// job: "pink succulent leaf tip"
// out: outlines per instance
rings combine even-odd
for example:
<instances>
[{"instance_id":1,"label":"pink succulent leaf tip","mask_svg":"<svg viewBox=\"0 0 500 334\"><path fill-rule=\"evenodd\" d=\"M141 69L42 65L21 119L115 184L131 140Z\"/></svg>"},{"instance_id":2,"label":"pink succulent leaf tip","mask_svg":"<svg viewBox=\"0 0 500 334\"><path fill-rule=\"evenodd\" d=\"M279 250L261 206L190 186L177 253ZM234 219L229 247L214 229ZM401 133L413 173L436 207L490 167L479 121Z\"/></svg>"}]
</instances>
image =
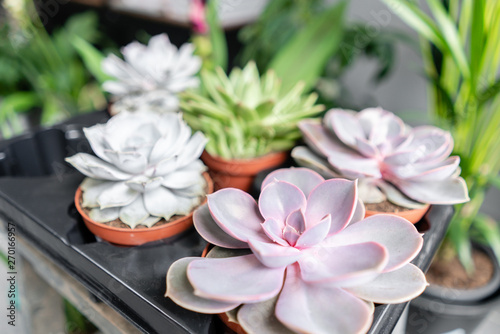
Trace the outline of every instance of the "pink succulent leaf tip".
<instances>
[{"instance_id":1,"label":"pink succulent leaf tip","mask_svg":"<svg viewBox=\"0 0 500 334\"><path fill-rule=\"evenodd\" d=\"M194 223L197 230L206 240L215 245L206 258L189 258L179 260L171 266L167 275L167 296L183 307L197 312L213 314L231 309L240 325L249 333L273 332L277 328L286 332L330 333L333 329L340 333L361 333L369 328L373 315L373 302L398 303L412 299L421 294L427 284L424 274L409 262L419 253L423 243L422 236L411 223L400 217L389 215L377 215L364 219L364 204L358 200L357 182L343 179L325 180L317 173L304 167L276 170L264 180L258 202L242 191L235 189L223 189L209 196L207 204L197 210L194 215ZM250 321L257 311L263 321Z\"/></svg>"},{"instance_id":2,"label":"pink succulent leaf tip","mask_svg":"<svg viewBox=\"0 0 500 334\"><path fill-rule=\"evenodd\" d=\"M193 32L201 34L206 34L209 28L206 19L206 10L205 5L203 0L192 0L190 5L189 18L191 23L193 27Z\"/></svg>"},{"instance_id":3,"label":"pink succulent leaf tip","mask_svg":"<svg viewBox=\"0 0 500 334\"><path fill-rule=\"evenodd\" d=\"M450 155L453 149L453 140L450 133L436 127L430 126L409 127L398 117L392 113L381 108L370 108L357 112L340 109L331 109L326 113L322 124L313 120L304 120L298 124L308 147L297 147L292 152L292 156L299 165L311 168L329 178L338 176L350 179L360 179L363 183L359 190L361 199L366 203L379 203L387 200L406 208L419 208L426 204L455 204L469 201L468 191L464 179L460 177L459 157Z\"/></svg>"}]
</instances>

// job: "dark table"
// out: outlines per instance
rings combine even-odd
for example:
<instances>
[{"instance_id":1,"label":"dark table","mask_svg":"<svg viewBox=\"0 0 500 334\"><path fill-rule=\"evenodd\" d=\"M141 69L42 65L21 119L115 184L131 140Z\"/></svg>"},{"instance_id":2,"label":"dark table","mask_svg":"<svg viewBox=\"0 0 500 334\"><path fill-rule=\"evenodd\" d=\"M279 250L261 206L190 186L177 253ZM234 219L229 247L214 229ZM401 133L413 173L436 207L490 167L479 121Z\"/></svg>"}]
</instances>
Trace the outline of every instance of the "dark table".
<instances>
[{"instance_id":1,"label":"dark table","mask_svg":"<svg viewBox=\"0 0 500 334\"><path fill-rule=\"evenodd\" d=\"M135 247L121 247L98 240L86 229L74 206L73 199L75 191L83 176L69 168L63 158L79 151L91 151L82 135L81 128L106 120L105 113L94 113L75 119L55 128L42 130L0 144L0 211L5 222L14 222L19 233L40 251L86 287L90 293L116 310L138 328L146 333L216 333L220 331L218 319L214 316L199 314L183 309L165 297L165 275L170 265L179 258L189 256L199 256L205 246L204 240L192 229L179 236ZM432 206L422 221L417 224L419 231L425 232L423 249L413 262L426 271L443 237L453 212L452 206ZM391 333L407 304L381 305L376 307L373 325L368 333Z\"/></svg>"}]
</instances>

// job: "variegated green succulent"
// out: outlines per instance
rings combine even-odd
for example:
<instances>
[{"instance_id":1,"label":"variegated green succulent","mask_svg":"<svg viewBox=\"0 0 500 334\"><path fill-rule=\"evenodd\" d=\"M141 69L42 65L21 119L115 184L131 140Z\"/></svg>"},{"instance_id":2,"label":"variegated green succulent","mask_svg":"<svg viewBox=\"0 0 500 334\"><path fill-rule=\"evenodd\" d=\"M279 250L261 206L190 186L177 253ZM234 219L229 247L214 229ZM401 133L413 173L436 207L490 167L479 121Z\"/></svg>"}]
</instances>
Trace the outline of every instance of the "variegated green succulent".
<instances>
[{"instance_id":1,"label":"variegated green succulent","mask_svg":"<svg viewBox=\"0 0 500 334\"><path fill-rule=\"evenodd\" d=\"M289 91L281 90L281 81L271 69L261 77L254 62L250 62L242 69L234 68L228 77L222 69L218 68L214 71L201 71L201 92L192 91L181 94L181 109L185 112L184 116L189 125L194 129L202 131L209 139L206 149L210 154L227 159L242 159L262 156L275 151L287 150L293 147L296 141L301 135L297 127L297 122L305 118L316 116L324 110L324 106L315 104L317 100L317 94L304 94L304 84L299 82Z\"/></svg>"}]
</instances>

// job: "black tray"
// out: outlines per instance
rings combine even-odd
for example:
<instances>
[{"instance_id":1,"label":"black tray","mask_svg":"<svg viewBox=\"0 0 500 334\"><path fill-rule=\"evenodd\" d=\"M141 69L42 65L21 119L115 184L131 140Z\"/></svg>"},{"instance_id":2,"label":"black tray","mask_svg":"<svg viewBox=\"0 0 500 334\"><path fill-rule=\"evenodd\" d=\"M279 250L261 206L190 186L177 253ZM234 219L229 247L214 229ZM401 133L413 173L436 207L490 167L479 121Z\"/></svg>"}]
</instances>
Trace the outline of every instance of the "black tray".
<instances>
[{"instance_id":1,"label":"black tray","mask_svg":"<svg viewBox=\"0 0 500 334\"><path fill-rule=\"evenodd\" d=\"M74 207L73 198L76 189L83 177L68 166L63 160L66 155L71 155L79 151L91 151L82 134L81 128L108 119L104 113L93 113L50 129L41 130L0 144L0 212L6 221L14 222L19 232L45 254L79 281L95 296L115 309L141 330L148 333L219 333L220 325L216 317L187 311L165 298L165 275L171 263L180 258L188 256L199 256L205 246L204 240L192 229L180 236L135 247L121 247L97 240L86 228ZM416 225L424 233L424 248L413 262L426 271L443 237L453 211L452 206L433 206L422 221ZM407 303L377 306L372 327L369 333L391 333Z\"/></svg>"}]
</instances>

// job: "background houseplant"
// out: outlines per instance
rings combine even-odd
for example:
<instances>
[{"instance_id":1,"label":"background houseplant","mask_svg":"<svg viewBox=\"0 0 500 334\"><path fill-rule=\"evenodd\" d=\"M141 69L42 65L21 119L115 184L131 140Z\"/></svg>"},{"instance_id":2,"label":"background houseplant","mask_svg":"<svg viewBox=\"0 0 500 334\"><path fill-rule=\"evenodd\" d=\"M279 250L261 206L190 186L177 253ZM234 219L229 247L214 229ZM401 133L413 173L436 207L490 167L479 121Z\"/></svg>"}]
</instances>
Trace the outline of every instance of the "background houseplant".
<instances>
[{"instance_id":1,"label":"background houseplant","mask_svg":"<svg viewBox=\"0 0 500 334\"><path fill-rule=\"evenodd\" d=\"M248 190L252 180L251 176L264 169L279 165L287 158L283 153L280 158L274 159L270 154L289 150L300 136L297 124L299 120L319 114L323 110L323 106L315 105L317 94L304 94L304 84L299 82L292 89L282 89L282 83L272 70L267 72L261 78L254 62L250 62L242 69L234 68L228 77L220 67L213 72L201 71L201 92L186 92L181 95L181 108L185 113L184 117L193 129L202 131L209 139L206 149L209 155L223 159L239 161L248 165L254 158L272 157L271 161L256 167L251 171L242 171L243 177L234 179L241 181L239 188ZM245 167L235 166L233 170L226 171L219 173L225 175L237 175ZM214 176L215 183L222 187L229 185L230 179L225 181L220 177ZM204 158L211 169L212 165Z\"/></svg>"},{"instance_id":2,"label":"background houseplant","mask_svg":"<svg viewBox=\"0 0 500 334\"><path fill-rule=\"evenodd\" d=\"M496 256L496 261L500 261L500 234L497 222L479 211L490 186L499 186L498 175L500 168L500 141L496 133L500 125L500 86L499 81L500 59L500 46L498 42L500 27L500 4L496 1L427 1L427 6L407 1L385 1L402 19L419 33L426 75L429 81L430 102L429 107L433 120L442 127L449 129L455 139L454 153L461 157L462 175L469 186L471 201L466 204L458 205L447 235L438 257L434 264L436 268L452 260L456 254L469 277L462 280L454 279L467 288L483 270L475 271L474 248L471 241L488 245ZM476 289L469 292L455 288L455 294L460 297L444 298L438 294L425 294L425 298L435 303L437 298L443 300L443 309L453 309L456 315L465 316L475 313L479 318L468 322L474 326L484 317L492 306L484 302L499 300L494 290L498 289L499 283L495 283L487 298ZM457 324L448 324L448 330L456 329ZM470 305L476 306L476 310L471 312ZM464 302L462 294L468 296Z\"/></svg>"},{"instance_id":3,"label":"background houseplant","mask_svg":"<svg viewBox=\"0 0 500 334\"><path fill-rule=\"evenodd\" d=\"M421 35L422 41L421 45L431 93L430 108L433 118L438 125L450 131L455 139L454 153L461 157L462 175L466 181L470 190L471 202L458 206L446 242L454 247L462 263L469 272L473 271L470 239L486 241L494 250L500 260L500 233L495 223L479 212L486 191L490 185L499 185L500 157L500 140L496 134L500 124L499 106L500 102L500 87L498 75L500 68L500 46L497 41L500 28L500 4L496 1L451 1L446 8L440 1L427 1L433 17L424 13L422 8L411 2L396 0L386 2L409 24Z\"/></svg>"},{"instance_id":4,"label":"background houseplant","mask_svg":"<svg viewBox=\"0 0 500 334\"><path fill-rule=\"evenodd\" d=\"M0 85L0 135L5 138L26 131L27 125L22 119L22 113L29 116L34 124L50 125L77 114L102 108L105 104L105 98L98 84L92 77L78 53L77 41L92 43L100 38L97 28L97 16L92 13L86 13L75 15L65 23L64 27L57 29L49 36L37 14L32 0L3 1L6 15L0 19L2 26L0 30L0 70L2 74Z\"/></svg>"},{"instance_id":5,"label":"background houseplant","mask_svg":"<svg viewBox=\"0 0 500 334\"><path fill-rule=\"evenodd\" d=\"M247 333L279 332L338 333L358 333L368 330L374 308L373 303L398 303L414 298L424 290L426 283L423 273L409 262L417 255L422 246L422 237L413 225L400 217L380 215L364 219L364 205L357 199L357 182L338 179L325 181L319 174L304 168L278 170L270 174L263 183L258 205L252 197L238 189L223 189L208 197L208 204L196 210L194 218L197 231L208 241L218 246L204 259L192 257L180 259L171 266L167 274L167 296L183 307L202 313L218 313L230 311L229 317L240 324Z\"/></svg>"},{"instance_id":6,"label":"background houseplant","mask_svg":"<svg viewBox=\"0 0 500 334\"><path fill-rule=\"evenodd\" d=\"M182 115L177 113L166 113L160 114L144 111L137 113L123 111L105 124L99 124L83 130L96 156L85 153L79 153L66 159L70 163L87 177L80 186L75 197L75 202L89 229L104 239L116 243L134 245L167 237L182 232L192 225L192 210L203 201L206 193L211 191L210 180L203 174L206 168L198 158L203 150L207 139L199 131L191 136L191 130L182 120ZM113 223L117 220L126 226L116 228ZM143 228L138 230L140 224Z\"/></svg>"},{"instance_id":7,"label":"background houseplant","mask_svg":"<svg viewBox=\"0 0 500 334\"><path fill-rule=\"evenodd\" d=\"M411 128L395 115L380 108L371 108L357 112L340 109L332 109L326 113L322 124L314 120L306 120L298 123L308 147L297 147L291 152L294 159L301 165L313 168L328 178L341 177L359 180L361 200L368 206L367 215L373 215L378 211L393 212L415 223L419 221L428 209L429 204L454 204L468 201L467 187L464 180L460 177L459 157L449 157L454 144L450 134L436 127L426 126Z\"/></svg>"}]
</instances>

